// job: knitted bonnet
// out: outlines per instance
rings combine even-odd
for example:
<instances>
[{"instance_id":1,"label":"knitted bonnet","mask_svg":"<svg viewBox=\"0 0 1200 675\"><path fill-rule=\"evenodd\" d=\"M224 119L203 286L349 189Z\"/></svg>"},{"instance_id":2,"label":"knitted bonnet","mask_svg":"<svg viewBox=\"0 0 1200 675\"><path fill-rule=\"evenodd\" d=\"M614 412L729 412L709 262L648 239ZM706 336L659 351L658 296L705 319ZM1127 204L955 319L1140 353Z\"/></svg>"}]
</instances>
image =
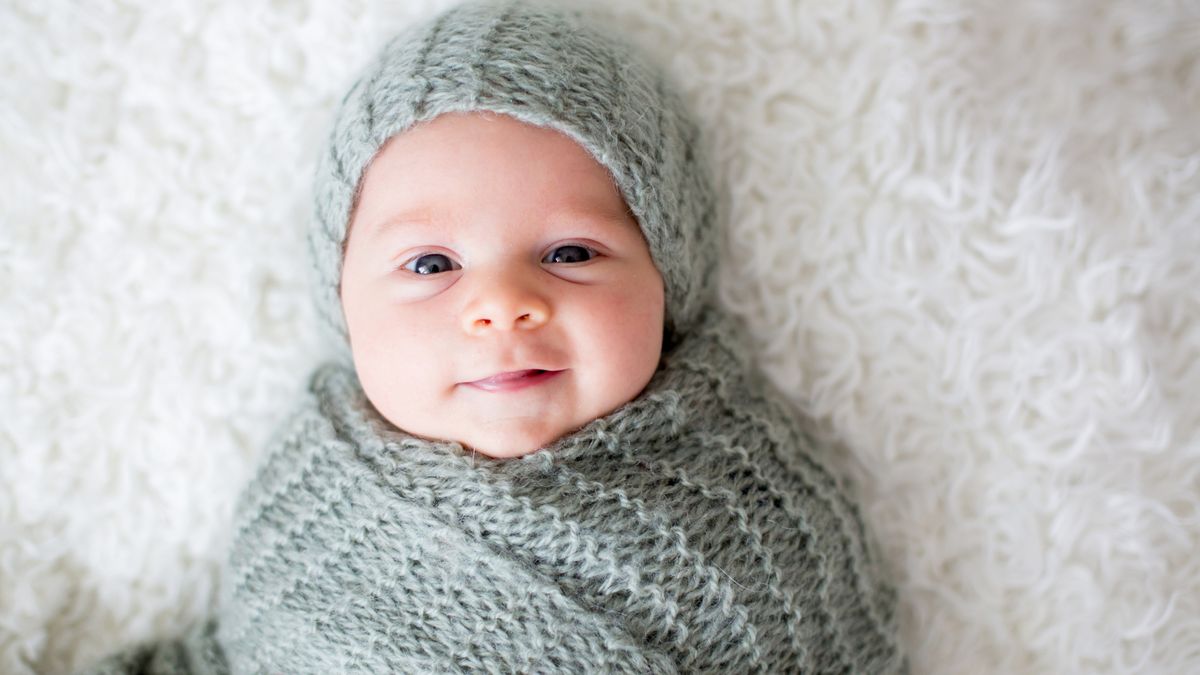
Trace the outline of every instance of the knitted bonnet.
<instances>
[{"instance_id":1,"label":"knitted bonnet","mask_svg":"<svg viewBox=\"0 0 1200 675\"><path fill-rule=\"evenodd\" d=\"M388 41L343 98L326 151L320 156L315 181L316 217L308 238L315 268L318 313L343 358L348 356L348 335L338 293L348 227L367 166L389 138L446 112L484 111L505 114L527 123L556 130L574 139L610 172L619 190L639 224L664 283L666 304L664 353L691 327L710 296L715 256L714 195L698 145L698 128L687 116L677 92L631 46L589 24L579 10L518 1L463 3L404 31Z\"/></svg>"}]
</instances>

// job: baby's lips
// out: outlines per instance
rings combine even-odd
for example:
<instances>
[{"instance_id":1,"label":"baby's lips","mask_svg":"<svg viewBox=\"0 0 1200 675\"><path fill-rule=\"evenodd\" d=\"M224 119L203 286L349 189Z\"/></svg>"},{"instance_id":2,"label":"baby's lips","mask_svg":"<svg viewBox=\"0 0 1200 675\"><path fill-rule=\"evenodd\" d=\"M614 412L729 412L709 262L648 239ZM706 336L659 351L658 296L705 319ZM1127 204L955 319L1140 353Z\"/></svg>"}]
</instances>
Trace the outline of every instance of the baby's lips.
<instances>
[{"instance_id":1,"label":"baby's lips","mask_svg":"<svg viewBox=\"0 0 1200 675\"><path fill-rule=\"evenodd\" d=\"M509 371L478 380L464 383L468 386L488 391L510 391L522 389L539 384L560 374L564 370L526 369L515 371Z\"/></svg>"},{"instance_id":2,"label":"baby's lips","mask_svg":"<svg viewBox=\"0 0 1200 675\"><path fill-rule=\"evenodd\" d=\"M467 384L488 385L500 384L514 380L522 379L532 374L537 374L548 371L541 369L526 369L520 370L503 372L492 376L469 382Z\"/></svg>"}]
</instances>

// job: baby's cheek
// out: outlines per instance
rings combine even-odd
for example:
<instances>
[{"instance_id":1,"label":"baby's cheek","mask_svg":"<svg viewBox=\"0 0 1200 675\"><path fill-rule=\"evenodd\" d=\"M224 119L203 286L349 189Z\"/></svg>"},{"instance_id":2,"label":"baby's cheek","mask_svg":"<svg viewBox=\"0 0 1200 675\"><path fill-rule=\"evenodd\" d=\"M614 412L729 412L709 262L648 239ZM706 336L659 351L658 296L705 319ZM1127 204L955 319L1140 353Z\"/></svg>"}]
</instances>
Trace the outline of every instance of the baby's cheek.
<instances>
[{"instance_id":1,"label":"baby's cheek","mask_svg":"<svg viewBox=\"0 0 1200 675\"><path fill-rule=\"evenodd\" d=\"M646 283L632 288L622 295L612 308L612 316L621 322L621 326L626 333L625 339L640 343L646 340L652 341L661 335L664 318L664 304L661 287Z\"/></svg>"},{"instance_id":2,"label":"baby's cheek","mask_svg":"<svg viewBox=\"0 0 1200 675\"><path fill-rule=\"evenodd\" d=\"M639 388L654 370L661 352L663 319L661 300L657 302L649 292L642 290L612 297L593 313L596 318L594 338L596 351L602 353L606 364L606 375L614 379L616 385L626 389L630 387Z\"/></svg>"},{"instance_id":3,"label":"baby's cheek","mask_svg":"<svg viewBox=\"0 0 1200 675\"><path fill-rule=\"evenodd\" d=\"M443 374L437 371L449 361L443 351L448 341L445 337L437 334L424 312L412 311L407 306L380 302L364 319L352 341L352 349L361 380L374 405L390 419L396 416L413 414L415 405L428 401L437 394L435 390Z\"/></svg>"},{"instance_id":4,"label":"baby's cheek","mask_svg":"<svg viewBox=\"0 0 1200 675\"><path fill-rule=\"evenodd\" d=\"M359 376L368 398L376 409L395 426L417 435L439 437L446 432L437 425L439 414L445 404L445 397L448 386L440 377L428 356L409 357L404 349L394 349L378 351L375 359L362 365Z\"/></svg>"}]
</instances>

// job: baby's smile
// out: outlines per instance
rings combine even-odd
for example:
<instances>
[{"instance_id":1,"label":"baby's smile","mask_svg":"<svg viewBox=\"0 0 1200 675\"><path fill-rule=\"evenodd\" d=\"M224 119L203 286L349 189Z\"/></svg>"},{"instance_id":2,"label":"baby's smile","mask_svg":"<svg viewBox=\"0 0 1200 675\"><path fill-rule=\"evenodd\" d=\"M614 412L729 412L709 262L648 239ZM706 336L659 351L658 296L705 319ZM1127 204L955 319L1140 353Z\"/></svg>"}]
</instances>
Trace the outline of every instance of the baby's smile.
<instances>
[{"instance_id":1,"label":"baby's smile","mask_svg":"<svg viewBox=\"0 0 1200 675\"><path fill-rule=\"evenodd\" d=\"M380 413L399 428L417 436L455 441L492 457L514 457L532 452L620 407L640 394L657 368L661 354L664 317L664 285L640 229L607 170L569 136L494 113L448 113L391 138L369 166L351 225L343 270L341 294L355 365L365 392Z\"/></svg>"},{"instance_id":2,"label":"baby's smile","mask_svg":"<svg viewBox=\"0 0 1200 675\"><path fill-rule=\"evenodd\" d=\"M545 383L566 371L564 370L556 370L528 369L500 373L496 375L464 383L464 385L490 392L507 392L523 390Z\"/></svg>"}]
</instances>

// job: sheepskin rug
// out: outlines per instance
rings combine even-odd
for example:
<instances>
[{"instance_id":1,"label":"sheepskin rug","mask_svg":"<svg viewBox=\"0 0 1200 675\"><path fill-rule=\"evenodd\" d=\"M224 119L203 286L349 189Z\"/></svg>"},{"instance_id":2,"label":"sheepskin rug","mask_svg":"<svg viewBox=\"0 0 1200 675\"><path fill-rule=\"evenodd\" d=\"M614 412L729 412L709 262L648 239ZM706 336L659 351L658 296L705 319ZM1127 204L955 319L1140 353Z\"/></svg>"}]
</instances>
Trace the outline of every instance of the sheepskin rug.
<instances>
[{"instance_id":1,"label":"sheepskin rug","mask_svg":"<svg viewBox=\"0 0 1200 675\"><path fill-rule=\"evenodd\" d=\"M721 298L742 317L756 340L758 363L829 442L824 452L852 487L900 592L903 640L916 673L1200 673L1200 4L1182 1L1101 0L619 0L589 5L665 64L705 126L726 200ZM235 496L321 355L305 269L312 169L337 103L355 73L395 29L448 5L446 1L9 0L0 14L0 673L67 673L126 643L175 633L212 607Z\"/></svg>"}]
</instances>

